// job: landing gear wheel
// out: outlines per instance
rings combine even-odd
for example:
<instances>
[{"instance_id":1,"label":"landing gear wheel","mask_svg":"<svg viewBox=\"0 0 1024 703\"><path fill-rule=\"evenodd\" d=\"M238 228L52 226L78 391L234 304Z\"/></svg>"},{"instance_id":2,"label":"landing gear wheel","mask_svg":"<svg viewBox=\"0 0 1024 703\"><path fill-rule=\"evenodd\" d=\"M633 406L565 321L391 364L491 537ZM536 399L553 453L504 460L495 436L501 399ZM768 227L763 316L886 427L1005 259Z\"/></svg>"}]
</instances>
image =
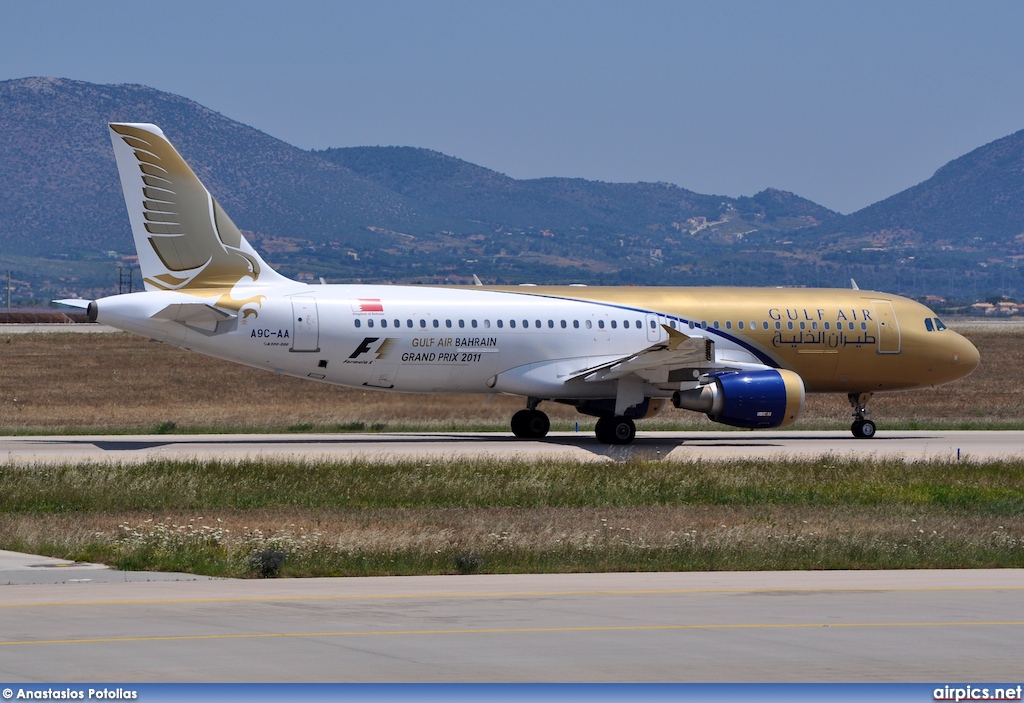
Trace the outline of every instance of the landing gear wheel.
<instances>
[{"instance_id":1,"label":"landing gear wheel","mask_svg":"<svg viewBox=\"0 0 1024 703\"><path fill-rule=\"evenodd\" d=\"M599 442L607 444L626 445L633 442L636 432L635 425L631 419L623 417L603 417L598 419L595 429L595 434Z\"/></svg>"},{"instance_id":2,"label":"landing gear wheel","mask_svg":"<svg viewBox=\"0 0 1024 703\"><path fill-rule=\"evenodd\" d=\"M871 438L875 435L876 429L875 423L870 420L857 420L851 425L851 430L854 437L864 439Z\"/></svg>"},{"instance_id":3,"label":"landing gear wheel","mask_svg":"<svg viewBox=\"0 0 1024 703\"><path fill-rule=\"evenodd\" d=\"M524 409L514 414L511 420L511 427L513 434L517 437L525 439L536 439L543 438L550 431L550 421L546 414L538 410Z\"/></svg>"},{"instance_id":4,"label":"landing gear wheel","mask_svg":"<svg viewBox=\"0 0 1024 703\"><path fill-rule=\"evenodd\" d=\"M873 393L865 392L861 393L852 393L848 394L849 401L854 411L853 413L854 421L851 426L851 432L855 438L864 439L875 437L876 429L876 424L872 421L865 418L868 413L867 404Z\"/></svg>"}]
</instances>

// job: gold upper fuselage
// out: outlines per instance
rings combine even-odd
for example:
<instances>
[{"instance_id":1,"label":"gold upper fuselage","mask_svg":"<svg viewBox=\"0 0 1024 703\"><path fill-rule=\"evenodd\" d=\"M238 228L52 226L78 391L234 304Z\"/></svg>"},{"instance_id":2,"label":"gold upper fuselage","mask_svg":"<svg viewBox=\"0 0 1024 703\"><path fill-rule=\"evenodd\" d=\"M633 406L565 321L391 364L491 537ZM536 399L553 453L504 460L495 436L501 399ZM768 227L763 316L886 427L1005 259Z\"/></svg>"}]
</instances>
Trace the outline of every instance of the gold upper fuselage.
<instances>
[{"instance_id":1,"label":"gold upper fuselage","mask_svg":"<svg viewBox=\"0 0 1024 703\"><path fill-rule=\"evenodd\" d=\"M980 359L977 349L960 334L944 328L930 309L914 301L892 294L852 289L698 287L618 287L534 286L496 288L509 292L597 302L660 314L680 322L680 331L708 329L707 335L723 343L732 342L768 365L789 369L800 375L808 392L877 392L933 386L964 377L976 368Z\"/></svg>"}]
</instances>

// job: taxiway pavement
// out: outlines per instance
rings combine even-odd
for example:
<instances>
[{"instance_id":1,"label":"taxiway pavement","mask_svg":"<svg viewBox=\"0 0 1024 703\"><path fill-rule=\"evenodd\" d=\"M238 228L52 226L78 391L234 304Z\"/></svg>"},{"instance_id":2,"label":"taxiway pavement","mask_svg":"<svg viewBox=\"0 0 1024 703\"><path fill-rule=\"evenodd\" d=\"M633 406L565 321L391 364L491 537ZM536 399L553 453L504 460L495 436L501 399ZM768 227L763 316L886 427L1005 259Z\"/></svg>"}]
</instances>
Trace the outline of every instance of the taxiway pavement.
<instances>
[{"instance_id":1,"label":"taxiway pavement","mask_svg":"<svg viewBox=\"0 0 1024 703\"><path fill-rule=\"evenodd\" d=\"M461 681L930 681L1020 681L1024 617L1024 570L978 570L974 571L670 573L461 576L239 581L227 580L131 583L101 582L0 586L0 680L29 682L266 681L456 682Z\"/></svg>"}]
</instances>

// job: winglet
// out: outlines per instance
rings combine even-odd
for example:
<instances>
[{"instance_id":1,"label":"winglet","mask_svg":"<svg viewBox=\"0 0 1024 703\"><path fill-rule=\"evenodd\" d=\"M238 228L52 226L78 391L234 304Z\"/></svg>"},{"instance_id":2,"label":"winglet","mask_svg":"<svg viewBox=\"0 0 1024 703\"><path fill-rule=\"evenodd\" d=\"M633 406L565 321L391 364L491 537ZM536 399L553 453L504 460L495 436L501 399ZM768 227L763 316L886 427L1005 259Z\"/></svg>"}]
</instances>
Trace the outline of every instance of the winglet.
<instances>
[{"instance_id":1,"label":"winglet","mask_svg":"<svg viewBox=\"0 0 1024 703\"><path fill-rule=\"evenodd\" d=\"M667 344L667 348L671 351L675 351L679 346L681 344L689 340L690 337L669 326L662 324L661 326L667 333L669 338Z\"/></svg>"}]
</instances>

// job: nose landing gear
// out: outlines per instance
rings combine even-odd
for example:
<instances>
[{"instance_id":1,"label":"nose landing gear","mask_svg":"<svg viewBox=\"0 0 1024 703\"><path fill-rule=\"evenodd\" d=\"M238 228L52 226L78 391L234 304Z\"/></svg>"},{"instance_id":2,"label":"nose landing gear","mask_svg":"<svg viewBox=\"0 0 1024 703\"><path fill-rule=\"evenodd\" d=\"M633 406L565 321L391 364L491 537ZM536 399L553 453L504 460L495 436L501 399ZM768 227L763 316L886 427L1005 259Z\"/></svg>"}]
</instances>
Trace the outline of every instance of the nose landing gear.
<instances>
[{"instance_id":1,"label":"nose landing gear","mask_svg":"<svg viewBox=\"0 0 1024 703\"><path fill-rule=\"evenodd\" d=\"M865 418L869 412L866 406L873 394L869 392L862 393L852 393L848 394L849 401L854 410L853 414L854 420L851 426L851 432L855 438L865 439L874 437L876 430L876 426L874 422Z\"/></svg>"}]
</instances>

